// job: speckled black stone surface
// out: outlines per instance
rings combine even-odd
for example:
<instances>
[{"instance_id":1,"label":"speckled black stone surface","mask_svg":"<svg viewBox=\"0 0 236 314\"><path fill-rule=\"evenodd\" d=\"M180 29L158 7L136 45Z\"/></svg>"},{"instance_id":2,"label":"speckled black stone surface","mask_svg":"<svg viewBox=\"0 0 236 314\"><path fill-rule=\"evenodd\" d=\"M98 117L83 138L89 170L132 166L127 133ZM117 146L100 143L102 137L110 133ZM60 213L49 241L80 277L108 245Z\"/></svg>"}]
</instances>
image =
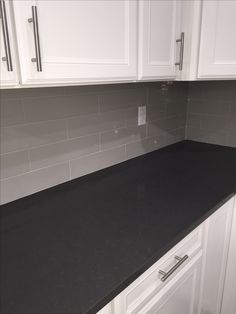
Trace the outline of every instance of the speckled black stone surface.
<instances>
[{"instance_id":1,"label":"speckled black stone surface","mask_svg":"<svg viewBox=\"0 0 236 314\"><path fill-rule=\"evenodd\" d=\"M236 149L185 141L64 184L8 204L1 207L1 276L0 280L1 296L1 314L68 314L95 313L118 294L173 246L211 214L227 199L236 192Z\"/></svg>"}]
</instances>

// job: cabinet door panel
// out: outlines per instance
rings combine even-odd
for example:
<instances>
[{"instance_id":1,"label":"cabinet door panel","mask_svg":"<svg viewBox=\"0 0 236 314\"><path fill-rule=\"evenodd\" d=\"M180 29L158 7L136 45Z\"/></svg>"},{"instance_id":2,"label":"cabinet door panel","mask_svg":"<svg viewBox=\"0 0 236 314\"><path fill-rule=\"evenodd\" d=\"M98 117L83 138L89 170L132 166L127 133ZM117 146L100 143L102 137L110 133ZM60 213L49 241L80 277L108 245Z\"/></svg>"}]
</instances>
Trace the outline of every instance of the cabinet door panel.
<instances>
[{"instance_id":1,"label":"cabinet door panel","mask_svg":"<svg viewBox=\"0 0 236 314\"><path fill-rule=\"evenodd\" d=\"M179 35L179 21L180 1L164 0L166 1L154 0L147 0L143 1L140 1L139 6L139 79L152 78L152 79L159 78L174 78L176 75L176 68L175 64L176 58L176 40Z\"/></svg>"},{"instance_id":2,"label":"cabinet door panel","mask_svg":"<svg viewBox=\"0 0 236 314\"><path fill-rule=\"evenodd\" d=\"M236 312L236 197L234 200L234 214L232 228L230 241L230 245L228 257L227 267L226 278L224 288L224 292L222 305L221 314L235 314Z\"/></svg>"},{"instance_id":3,"label":"cabinet door panel","mask_svg":"<svg viewBox=\"0 0 236 314\"><path fill-rule=\"evenodd\" d=\"M221 314L221 307L223 292L225 276L229 245L230 235L231 231L233 208L233 198L226 203L219 209L208 219L207 223L208 229L206 241L206 253L203 278L202 303L202 310L201 314L210 314L208 313Z\"/></svg>"},{"instance_id":4,"label":"cabinet door panel","mask_svg":"<svg viewBox=\"0 0 236 314\"><path fill-rule=\"evenodd\" d=\"M136 48L137 36L136 31L137 9L137 5L136 1L121 1L117 0L107 1L103 0L99 1L48 1L39 0L35 1L15 1L14 3L18 40L21 57L21 66L23 70L23 83L64 82L86 82L131 79L136 79ZM33 32L33 26L26 21L31 15L32 5L36 5L38 13L39 33L42 61L42 72L37 72L35 64L31 62L31 58L35 56Z\"/></svg>"},{"instance_id":5,"label":"cabinet door panel","mask_svg":"<svg viewBox=\"0 0 236 314\"><path fill-rule=\"evenodd\" d=\"M137 312L140 314L174 314L178 313L185 314L193 314L198 312L199 306L199 293L201 273L202 257L202 252L199 252L198 255L193 258L191 262L178 273L158 294L154 297L152 301L148 303L145 307Z\"/></svg>"},{"instance_id":6,"label":"cabinet door panel","mask_svg":"<svg viewBox=\"0 0 236 314\"><path fill-rule=\"evenodd\" d=\"M14 43L13 32L12 17L10 5L10 2L5 0L5 1L1 0L1 4L2 10L4 6L5 8L5 14L7 30L8 31L9 45L10 50L9 51L10 57L12 61L12 71L8 70L6 61L3 61L2 58L6 57L6 48L4 43L3 28L3 18L4 17L0 16L0 86L3 87L8 87L15 86L19 84L18 77L17 66L16 55L16 51Z\"/></svg>"},{"instance_id":7,"label":"cabinet door panel","mask_svg":"<svg viewBox=\"0 0 236 314\"><path fill-rule=\"evenodd\" d=\"M232 78L236 77L236 42L235 38L236 20L236 0L220 0L216 1L203 1L202 18L202 22L200 46L199 70L198 75L201 78L207 77L208 78L215 78L219 77Z\"/></svg>"}]
</instances>

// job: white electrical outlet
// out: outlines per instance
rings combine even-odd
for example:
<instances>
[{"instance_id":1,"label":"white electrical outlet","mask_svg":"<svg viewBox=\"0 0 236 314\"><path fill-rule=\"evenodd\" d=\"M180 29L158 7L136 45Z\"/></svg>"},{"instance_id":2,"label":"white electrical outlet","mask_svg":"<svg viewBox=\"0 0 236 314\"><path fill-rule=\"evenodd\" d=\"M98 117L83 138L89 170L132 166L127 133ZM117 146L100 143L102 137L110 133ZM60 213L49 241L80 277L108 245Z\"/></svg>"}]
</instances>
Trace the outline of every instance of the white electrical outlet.
<instances>
[{"instance_id":1,"label":"white electrical outlet","mask_svg":"<svg viewBox=\"0 0 236 314\"><path fill-rule=\"evenodd\" d=\"M138 124L139 126L147 124L146 123L146 105L142 105L144 106L139 106L138 109Z\"/></svg>"}]
</instances>

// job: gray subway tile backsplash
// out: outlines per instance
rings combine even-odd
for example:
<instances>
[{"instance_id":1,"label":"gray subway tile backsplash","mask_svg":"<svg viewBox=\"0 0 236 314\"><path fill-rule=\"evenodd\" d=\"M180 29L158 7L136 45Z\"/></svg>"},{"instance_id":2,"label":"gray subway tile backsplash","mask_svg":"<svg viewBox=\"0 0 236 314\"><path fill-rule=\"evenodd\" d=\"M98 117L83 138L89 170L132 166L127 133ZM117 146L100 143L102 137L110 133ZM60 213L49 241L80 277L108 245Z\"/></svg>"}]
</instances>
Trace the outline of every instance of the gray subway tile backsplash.
<instances>
[{"instance_id":1,"label":"gray subway tile backsplash","mask_svg":"<svg viewBox=\"0 0 236 314\"><path fill-rule=\"evenodd\" d=\"M29 158L28 151L24 150L26 151L22 151L0 155L0 170L1 168L0 175L0 179L2 179L14 176L28 172L30 169L29 162Z\"/></svg>"},{"instance_id":2,"label":"gray subway tile backsplash","mask_svg":"<svg viewBox=\"0 0 236 314\"><path fill-rule=\"evenodd\" d=\"M83 157L78 159L72 160L70 162L71 175L72 179L73 179L104 168L121 162L125 160L125 146L123 146L119 147L113 148L109 150L103 151Z\"/></svg>"},{"instance_id":3,"label":"gray subway tile backsplash","mask_svg":"<svg viewBox=\"0 0 236 314\"><path fill-rule=\"evenodd\" d=\"M51 165L68 161L86 155L99 151L99 137L98 133L93 135L90 135L79 138L67 140L62 142L55 143L50 145L42 146L29 150L29 154L31 169L37 169L50 166Z\"/></svg>"},{"instance_id":4,"label":"gray subway tile backsplash","mask_svg":"<svg viewBox=\"0 0 236 314\"><path fill-rule=\"evenodd\" d=\"M101 149L104 150L110 149L113 147L115 147L127 144L141 139L146 137L146 125L142 125L144 126L130 126L123 128L105 132L101 134Z\"/></svg>"},{"instance_id":5,"label":"gray subway tile backsplash","mask_svg":"<svg viewBox=\"0 0 236 314\"><path fill-rule=\"evenodd\" d=\"M1 96L0 98L1 102L0 111L0 127L15 125L24 123L25 121L24 112L22 103L20 99L1 99Z\"/></svg>"},{"instance_id":6,"label":"gray subway tile backsplash","mask_svg":"<svg viewBox=\"0 0 236 314\"><path fill-rule=\"evenodd\" d=\"M68 132L70 138L73 138L87 135L111 130L119 128L125 127L125 110L115 110L117 111L112 111L83 116L78 116L71 118L67 120Z\"/></svg>"},{"instance_id":7,"label":"gray subway tile backsplash","mask_svg":"<svg viewBox=\"0 0 236 314\"><path fill-rule=\"evenodd\" d=\"M236 147L236 91L236 81L210 81L208 82L194 82L190 83L189 89L187 109L186 139L195 140L210 143Z\"/></svg>"},{"instance_id":8,"label":"gray subway tile backsplash","mask_svg":"<svg viewBox=\"0 0 236 314\"><path fill-rule=\"evenodd\" d=\"M1 153L7 153L15 151L23 150L38 146L47 144L52 143L66 139L66 125L64 120L55 120L53 121L41 122L39 123L21 124L15 126L3 127L1 129Z\"/></svg>"},{"instance_id":9,"label":"gray subway tile backsplash","mask_svg":"<svg viewBox=\"0 0 236 314\"><path fill-rule=\"evenodd\" d=\"M65 182L69 180L69 166L67 161L67 163L55 165L51 167L45 168L35 171L27 172L21 175L9 178L1 181L1 187L0 191L1 203L6 203L18 198L34 193L61 183Z\"/></svg>"},{"instance_id":10,"label":"gray subway tile backsplash","mask_svg":"<svg viewBox=\"0 0 236 314\"><path fill-rule=\"evenodd\" d=\"M186 138L236 147L236 115L235 94L236 86L235 82L228 82L176 82L172 83L166 82L84 86L44 88L1 90L0 101L1 119L1 142L0 161L1 179L0 183L1 203L5 203L55 185L87 174L124 161L182 140ZM138 105L147 105L147 124L143 126L138 126Z\"/></svg>"}]
</instances>

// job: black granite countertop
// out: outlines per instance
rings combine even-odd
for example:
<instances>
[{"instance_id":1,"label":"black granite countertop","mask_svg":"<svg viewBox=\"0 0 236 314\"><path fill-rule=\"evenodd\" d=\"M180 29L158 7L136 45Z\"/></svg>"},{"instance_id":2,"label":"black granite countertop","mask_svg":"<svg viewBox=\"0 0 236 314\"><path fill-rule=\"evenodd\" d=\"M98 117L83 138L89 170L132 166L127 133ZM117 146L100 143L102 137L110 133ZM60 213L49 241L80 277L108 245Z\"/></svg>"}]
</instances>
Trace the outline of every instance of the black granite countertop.
<instances>
[{"instance_id":1,"label":"black granite countertop","mask_svg":"<svg viewBox=\"0 0 236 314\"><path fill-rule=\"evenodd\" d=\"M5 205L1 206L1 276L0 280L1 296L1 314L68 314L95 313L117 295L172 247L216 210L222 203L236 192L236 149L187 141L185 141L134 159Z\"/></svg>"}]
</instances>

